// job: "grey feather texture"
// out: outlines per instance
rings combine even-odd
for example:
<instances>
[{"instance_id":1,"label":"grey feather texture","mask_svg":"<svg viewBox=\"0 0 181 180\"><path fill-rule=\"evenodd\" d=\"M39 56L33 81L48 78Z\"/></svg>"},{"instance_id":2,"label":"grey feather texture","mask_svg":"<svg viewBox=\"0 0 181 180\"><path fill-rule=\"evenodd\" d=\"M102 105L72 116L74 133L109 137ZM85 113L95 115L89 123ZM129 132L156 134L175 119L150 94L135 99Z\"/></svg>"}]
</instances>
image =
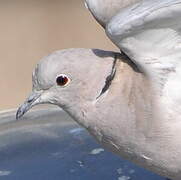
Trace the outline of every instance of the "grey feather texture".
<instances>
[{"instance_id":1,"label":"grey feather texture","mask_svg":"<svg viewBox=\"0 0 181 180\"><path fill-rule=\"evenodd\" d=\"M53 104L62 108L81 125L87 129L102 145L125 158L163 175L174 177L176 169L179 173L181 161L178 157L180 157L180 149L181 143L178 143L175 137L179 138L180 128L174 129L172 123L167 118L168 112L165 112L167 104L161 104L158 101L162 100L154 87L154 83L143 73L138 70L135 65L124 55L117 53L93 49L66 49L68 50L57 51L42 59L36 67L33 76L33 91L31 95L19 109L17 113L17 118L19 118L32 107L38 104L47 103ZM57 77L62 74L70 79L69 83L64 86L59 86L56 81ZM110 75L112 75L110 80L111 82L104 92L101 94L105 86ZM175 152L173 154L168 156L171 152Z\"/></svg>"},{"instance_id":2,"label":"grey feather texture","mask_svg":"<svg viewBox=\"0 0 181 180\"><path fill-rule=\"evenodd\" d=\"M181 178L181 115L181 87L180 44L181 4L181 0L144 0L132 5L133 1L116 1L88 0L86 2L89 9L96 19L106 30L108 36L124 53L121 54L117 53L94 49L69 49L55 52L46 57L44 57L36 67L33 76L33 91L31 95L19 109L17 113L17 118L19 118L33 106L42 103L48 103L56 105L62 108L80 124L84 127L97 139L99 143L121 156L138 164L161 175L177 180ZM57 77L60 77L61 83L57 83Z\"/></svg>"},{"instance_id":3,"label":"grey feather texture","mask_svg":"<svg viewBox=\"0 0 181 180\"><path fill-rule=\"evenodd\" d=\"M100 24L101 25L105 28L107 23L111 20L111 18L115 16L121 9L123 9L128 6L133 4L134 3L140 1L138 0L85 0L86 7L87 7L95 18Z\"/></svg>"}]
</instances>

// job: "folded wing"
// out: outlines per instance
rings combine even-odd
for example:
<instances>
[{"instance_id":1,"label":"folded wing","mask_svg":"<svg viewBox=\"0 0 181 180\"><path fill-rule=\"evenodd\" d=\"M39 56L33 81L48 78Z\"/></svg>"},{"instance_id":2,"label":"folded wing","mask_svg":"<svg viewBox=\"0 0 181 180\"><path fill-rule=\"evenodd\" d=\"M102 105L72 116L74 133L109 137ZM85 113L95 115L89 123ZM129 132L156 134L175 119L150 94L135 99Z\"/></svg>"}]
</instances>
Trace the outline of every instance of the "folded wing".
<instances>
[{"instance_id":1,"label":"folded wing","mask_svg":"<svg viewBox=\"0 0 181 180\"><path fill-rule=\"evenodd\" d=\"M146 74L150 77L157 79L160 83L164 83L164 80L168 78L169 74L181 72L181 0L148 0L144 1L141 1L133 6L132 6L121 11L108 23L106 28L106 32L109 37L131 60L135 62L142 72Z\"/></svg>"},{"instance_id":2,"label":"folded wing","mask_svg":"<svg viewBox=\"0 0 181 180\"><path fill-rule=\"evenodd\" d=\"M123 8L127 7L127 6L139 1L141 0L85 0L85 4L87 8L88 8L94 17L99 23L101 25L105 28L106 24L110 21L110 19L114 16Z\"/></svg>"}]
</instances>

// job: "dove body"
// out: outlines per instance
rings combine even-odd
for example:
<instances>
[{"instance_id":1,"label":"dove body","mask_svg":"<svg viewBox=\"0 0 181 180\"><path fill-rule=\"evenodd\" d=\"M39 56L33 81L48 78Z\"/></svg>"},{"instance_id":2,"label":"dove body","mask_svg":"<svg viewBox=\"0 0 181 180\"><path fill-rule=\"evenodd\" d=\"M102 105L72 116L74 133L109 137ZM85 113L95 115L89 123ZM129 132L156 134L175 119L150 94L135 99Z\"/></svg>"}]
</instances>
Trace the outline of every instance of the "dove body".
<instances>
[{"instance_id":1,"label":"dove body","mask_svg":"<svg viewBox=\"0 0 181 180\"><path fill-rule=\"evenodd\" d=\"M167 104L162 103L162 98L155 87L154 81L145 74L139 71L137 67L124 55L117 53L99 50L83 49L70 49L56 52L42 59L35 69L33 76L33 91L31 95L19 109L17 113L18 118L35 105L45 103L57 105L62 108L76 121L90 132L97 140L100 143L111 151L161 175L175 178L179 176L181 162L180 158L181 152L181 145L179 137L181 126L176 127L168 119L168 113L166 110ZM66 77L70 80L64 86L61 78L61 84L57 81L57 77Z\"/></svg>"}]
</instances>

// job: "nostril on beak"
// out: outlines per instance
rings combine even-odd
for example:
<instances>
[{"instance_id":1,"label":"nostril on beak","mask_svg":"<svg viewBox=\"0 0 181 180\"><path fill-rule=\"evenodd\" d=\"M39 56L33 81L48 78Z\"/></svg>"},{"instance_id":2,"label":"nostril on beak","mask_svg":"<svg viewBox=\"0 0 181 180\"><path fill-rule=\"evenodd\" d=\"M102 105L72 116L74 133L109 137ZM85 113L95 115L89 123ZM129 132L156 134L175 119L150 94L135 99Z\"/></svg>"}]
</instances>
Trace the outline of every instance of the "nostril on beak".
<instances>
[{"instance_id":1,"label":"nostril on beak","mask_svg":"<svg viewBox=\"0 0 181 180\"><path fill-rule=\"evenodd\" d=\"M30 96L27 100L27 103L33 103L33 101L35 101L40 95L41 94L37 94L35 93L34 95L34 93L31 95Z\"/></svg>"},{"instance_id":2,"label":"nostril on beak","mask_svg":"<svg viewBox=\"0 0 181 180\"><path fill-rule=\"evenodd\" d=\"M27 102L30 103L35 99L32 97L30 97Z\"/></svg>"}]
</instances>

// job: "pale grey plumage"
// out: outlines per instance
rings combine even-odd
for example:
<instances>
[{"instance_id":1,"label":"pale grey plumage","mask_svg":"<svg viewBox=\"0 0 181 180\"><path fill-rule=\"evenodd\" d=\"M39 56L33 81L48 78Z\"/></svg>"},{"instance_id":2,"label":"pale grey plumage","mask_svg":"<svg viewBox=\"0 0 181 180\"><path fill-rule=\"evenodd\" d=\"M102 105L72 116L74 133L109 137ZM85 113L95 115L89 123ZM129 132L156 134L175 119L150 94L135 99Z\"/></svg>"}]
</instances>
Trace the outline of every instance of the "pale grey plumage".
<instances>
[{"instance_id":1,"label":"pale grey plumage","mask_svg":"<svg viewBox=\"0 0 181 180\"><path fill-rule=\"evenodd\" d=\"M73 49L56 52L46 57L40 62L35 70L33 77L33 94L18 111L17 116L18 118L31 107L40 103L50 103L55 104L61 107L66 111L79 123L86 128L100 143L108 148L112 151L134 162L159 174L178 180L181 176L181 126L180 121L181 111L180 78L181 80L180 51L180 42L181 0L148 0L143 1L121 10L118 13L117 8L107 16L103 15L99 16L90 8L90 4L87 5L98 21L106 28L106 32L113 42L131 58L129 59L126 55L117 53L98 50L77 49ZM60 74L66 74L71 80L69 84L63 88L56 85L56 77ZM98 0L88 2L103 2ZM105 20L99 20L100 16Z\"/></svg>"},{"instance_id":2,"label":"pale grey plumage","mask_svg":"<svg viewBox=\"0 0 181 180\"><path fill-rule=\"evenodd\" d=\"M120 10L136 2L141 1L139 0L85 0L86 6L90 11L97 21L105 28L107 23L111 20L111 18L115 16Z\"/></svg>"},{"instance_id":3,"label":"pale grey plumage","mask_svg":"<svg viewBox=\"0 0 181 180\"><path fill-rule=\"evenodd\" d=\"M81 110L86 103L97 101L104 87L106 82L106 78L111 74L114 63L116 57L116 53L100 50L92 49L70 49L68 50L57 51L42 59L35 69L33 73L33 94L27 99L28 103L32 103L31 106L38 103L51 103L60 105L67 108L76 108ZM56 77L60 74L65 74L70 78L71 82L67 87L61 87L57 86L56 81ZM61 95L55 94L61 89ZM83 99L83 104L77 104L77 102L82 102ZM20 117L22 115L20 111L19 113ZM69 93L69 91L73 92L75 93ZM50 94L53 93L53 96Z\"/></svg>"},{"instance_id":4,"label":"pale grey plumage","mask_svg":"<svg viewBox=\"0 0 181 180\"><path fill-rule=\"evenodd\" d=\"M136 64L139 69L149 80L154 90L154 96L152 100L153 109L151 110L152 116L150 127L150 132L153 130L150 137L157 141L157 138L153 135L163 136L164 145L160 146L161 154L155 151L152 143L149 150L152 151L152 155L147 160L150 164L150 166L158 168L161 174L169 176L174 179L180 179L181 176L180 171L181 161L179 157L181 154L181 144L180 142L181 136L180 132L181 128L180 122L181 110L181 97L180 93L181 87L180 83L181 77L181 52L181 48L180 44L181 40L181 0L144 0L123 9L116 10L114 16L109 19L104 26L107 34L114 44L115 44ZM90 0L90 3L94 4L100 0ZM156 168L152 168L153 171L157 172ZM144 168L148 166L143 163ZM158 142L162 143L161 138ZM107 5L101 4L103 7ZM159 129L163 129L162 133ZM169 151L166 154L165 151Z\"/></svg>"},{"instance_id":5,"label":"pale grey plumage","mask_svg":"<svg viewBox=\"0 0 181 180\"><path fill-rule=\"evenodd\" d=\"M124 157L144 166L161 174L167 170L165 165L167 162L166 156L174 147L166 147L171 138L169 127L167 127L170 124L163 124L164 126L157 127L157 121L159 109L154 103L156 96L156 91L152 88L152 84L146 76L140 72L134 64L125 56L118 53L86 49L70 49L56 52L42 59L35 69L33 76L33 93L20 108L17 114L18 118L35 105L43 103L49 103L57 105L61 107L73 117L76 121L87 129L100 143L108 148L112 151ZM65 74L72 80L66 87L59 87L56 83L56 77L60 74ZM112 68L115 68L115 74L108 89L102 94L101 93L105 85L107 79L112 73ZM159 150L164 146L165 153ZM169 130L167 132L163 131L165 127ZM154 166L150 166L152 162ZM170 165L173 165L170 160Z\"/></svg>"}]
</instances>

